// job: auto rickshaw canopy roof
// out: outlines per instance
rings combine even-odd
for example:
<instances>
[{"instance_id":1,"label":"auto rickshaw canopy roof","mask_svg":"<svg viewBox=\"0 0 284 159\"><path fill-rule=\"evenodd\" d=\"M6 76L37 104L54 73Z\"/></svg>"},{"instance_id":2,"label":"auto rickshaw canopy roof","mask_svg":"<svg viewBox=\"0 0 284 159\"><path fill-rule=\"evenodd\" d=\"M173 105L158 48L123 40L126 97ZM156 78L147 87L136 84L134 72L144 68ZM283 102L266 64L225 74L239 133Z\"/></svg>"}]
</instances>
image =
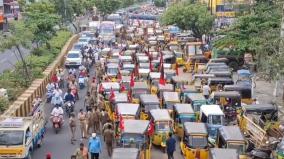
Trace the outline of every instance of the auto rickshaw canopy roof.
<instances>
[{"instance_id":1,"label":"auto rickshaw canopy roof","mask_svg":"<svg viewBox=\"0 0 284 159\"><path fill-rule=\"evenodd\" d=\"M213 115L224 115L224 114L219 105L202 105L200 108L200 112L205 114L206 116Z\"/></svg>"},{"instance_id":2,"label":"auto rickshaw canopy roof","mask_svg":"<svg viewBox=\"0 0 284 159\"><path fill-rule=\"evenodd\" d=\"M191 104L180 103L176 103L174 106L174 110L175 110L177 114L193 114L195 113L193 109Z\"/></svg>"},{"instance_id":3,"label":"auto rickshaw canopy roof","mask_svg":"<svg viewBox=\"0 0 284 159\"><path fill-rule=\"evenodd\" d=\"M125 93L116 93L114 98L114 102L117 103L124 103L128 102L128 95Z\"/></svg>"},{"instance_id":4,"label":"auto rickshaw canopy roof","mask_svg":"<svg viewBox=\"0 0 284 159\"><path fill-rule=\"evenodd\" d=\"M133 116L137 115L139 108L139 104L127 103L119 103L118 102L117 107L118 114L125 115L133 115Z\"/></svg>"},{"instance_id":5,"label":"auto rickshaw canopy roof","mask_svg":"<svg viewBox=\"0 0 284 159\"><path fill-rule=\"evenodd\" d=\"M130 82L131 80L131 76L121 76L121 81L124 82Z\"/></svg>"},{"instance_id":6,"label":"auto rickshaw canopy roof","mask_svg":"<svg viewBox=\"0 0 284 159\"><path fill-rule=\"evenodd\" d=\"M232 78L224 77L215 77L213 78L209 78L208 80L209 84L211 82L219 82L217 81L223 82L230 83L234 84L234 82Z\"/></svg>"},{"instance_id":7,"label":"auto rickshaw canopy roof","mask_svg":"<svg viewBox=\"0 0 284 159\"><path fill-rule=\"evenodd\" d=\"M147 74L147 76L150 72L150 69L146 69L142 68L143 69L139 68L138 72L139 70L139 74Z\"/></svg>"},{"instance_id":8,"label":"auto rickshaw canopy roof","mask_svg":"<svg viewBox=\"0 0 284 159\"><path fill-rule=\"evenodd\" d=\"M124 120L124 128L123 133L141 134L143 134L147 131L149 123L149 121L147 120L136 120L126 119L128 120Z\"/></svg>"},{"instance_id":9,"label":"auto rickshaw canopy roof","mask_svg":"<svg viewBox=\"0 0 284 159\"><path fill-rule=\"evenodd\" d=\"M119 69L118 64L119 63L108 63L107 66L107 68L112 68Z\"/></svg>"},{"instance_id":10,"label":"auto rickshaw canopy roof","mask_svg":"<svg viewBox=\"0 0 284 159\"><path fill-rule=\"evenodd\" d=\"M101 83L104 89L106 90L110 90L112 88L114 90L119 90L120 88L120 86L118 82L103 82Z\"/></svg>"},{"instance_id":11,"label":"auto rickshaw canopy roof","mask_svg":"<svg viewBox=\"0 0 284 159\"><path fill-rule=\"evenodd\" d=\"M277 105L269 104L253 104L249 105L242 105L242 109L247 113L270 113L277 112L278 110L278 109Z\"/></svg>"},{"instance_id":12,"label":"auto rickshaw canopy roof","mask_svg":"<svg viewBox=\"0 0 284 159\"><path fill-rule=\"evenodd\" d=\"M186 77L182 76L172 76L172 81L175 83L185 83L190 81L190 79Z\"/></svg>"},{"instance_id":13,"label":"auto rickshaw canopy roof","mask_svg":"<svg viewBox=\"0 0 284 159\"><path fill-rule=\"evenodd\" d=\"M236 149L229 149L225 148L227 149L221 148L214 148L210 149L210 151L211 159L239 159L239 154L238 154Z\"/></svg>"},{"instance_id":14,"label":"auto rickshaw canopy roof","mask_svg":"<svg viewBox=\"0 0 284 159\"><path fill-rule=\"evenodd\" d=\"M222 138L226 141L245 141L244 137L239 127L240 126L221 126L223 127L219 128L219 132Z\"/></svg>"},{"instance_id":15,"label":"auto rickshaw canopy roof","mask_svg":"<svg viewBox=\"0 0 284 159\"><path fill-rule=\"evenodd\" d=\"M132 89L134 90L143 89L149 89L148 86L146 82L135 82L135 83Z\"/></svg>"},{"instance_id":16,"label":"auto rickshaw canopy roof","mask_svg":"<svg viewBox=\"0 0 284 159\"><path fill-rule=\"evenodd\" d=\"M169 111L166 109L152 109L150 112L152 117L154 121L170 121L172 120L170 116Z\"/></svg>"},{"instance_id":17,"label":"auto rickshaw canopy roof","mask_svg":"<svg viewBox=\"0 0 284 159\"><path fill-rule=\"evenodd\" d=\"M140 96L140 100L142 104L160 104L159 100L157 96L158 95L150 94L141 94Z\"/></svg>"},{"instance_id":18,"label":"auto rickshaw canopy roof","mask_svg":"<svg viewBox=\"0 0 284 159\"><path fill-rule=\"evenodd\" d=\"M180 101L178 92L163 92L163 98L165 102L179 102Z\"/></svg>"},{"instance_id":19,"label":"auto rickshaw canopy roof","mask_svg":"<svg viewBox=\"0 0 284 159\"><path fill-rule=\"evenodd\" d=\"M128 63L124 63L122 68L124 69L129 68L130 68L134 69L135 67L135 65L133 64Z\"/></svg>"},{"instance_id":20,"label":"auto rickshaw canopy roof","mask_svg":"<svg viewBox=\"0 0 284 159\"><path fill-rule=\"evenodd\" d=\"M216 76L213 74L195 74L193 77L193 79L197 79L195 78L202 79L206 79L213 78Z\"/></svg>"},{"instance_id":21,"label":"auto rickshaw canopy roof","mask_svg":"<svg viewBox=\"0 0 284 159\"><path fill-rule=\"evenodd\" d=\"M148 68L146 69L150 68L150 63L139 63L139 68Z\"/></svg>"},{"instance_id":22,"label":"auto rickshaw canopy roof","mask_svg":"<svg viewBox=\"0 0 284 159\"><path fill-rule=\"evenodd\" d=\"M190 135L199 134L203 134L207 136L208 134L207 130L206 125L205 123L195 122L185 122L184 125L185 134L189 136Z\"/></svg>"},{"instance_id":23,"label":"auto rickshaw canopy roof","mask_svg":"<svg viewBox=\"0 0 284 159\"><path fill-rule=\"evenodd\" d=\"M184 85L181 90L183 94L184 93L199 93L199 92L194 85Z\"/></svg>"},{"instance_id":24,"label":"auto rickshaw canopy roof","mask_svg":"<svg viewBox=\"0 0 284 159\"><path fill-rule=\"evenodd\" d=\"M132 57L131 56L123 55L125 56L120 56L119 59L122 60L132 60Z\"/></svg>"},{"instance_id":25,"label":"auto rickshaw canopy roof","mask_svg":"<svg viewBox=\"0 0 284 159\"><path fill-rule=\"evenodd\" d=\"M219 92L215 91L217 92L213 92L213 97L214 99L218 99L222 97L229 98L231 98L236 99L236 98L240 99L241 97L240 93L236 91L217 91Z\"/></svg>"},{"instance_id":26,"label":"auto rickshaw canopy roof","mask_svg":"<svg viewBox=\"0 0 284 159\"><path fill-rule=\"evenodd\" d=\"M150 72L149 75L151 79L159 79L161 77L161 73L159 72Z\"/></svg>"},{"instance_id":27,"label":"auto rickshaw canopy roof","mask_svg":"<svg viewBox=\"0 0 284 159\"><path fill-rule=\"evenodd\" d=\"M206 68L210 66L217 66L228 65L224 62L220 62L212 63L208 62L206 65Z\"/></svg>"},{"instance_id":28,"label":"auto rickshaw canopy roof","mask_svg":"<svg viewBox=\"0 0 284 159\"><path fill-rule=\"evenodd\" d=\"M149 57L147 56L138 56L138 60L139 62L144 61L149 61Z\"/></svg>"},{"instance_id":29,"label":"auto rickshaw canopy roof","mask_svg":"<svg viewBox=\"0 0 284 159\"><path fill-rule=\"evenodd\" d=\"M210 59L208 63L218 63L222 62L227 63L229 60L226 58L213 58L215 59Z\"/></svg>"},{"instance_id":30,"label":"auto rickshaw canopy roof","mask_svg":"<svg viewBox=\"0 0 284 159\"><path fill-rule=\"evenodd\" d=\"M232 76L232 72L228 70L221 70L223 71L216 70L212 70L211 69L210 74L212 74L217 77L228 77Z\"/></svg>"},{"instance_id":31,"label":"auto rickshaw canopy roof","mask_svg":"<svg viewBox=\"0 0 284 159\"><path fill-rule=\"evenodd\" d=\"M139 154L139 150L136 148L115 148L113 149L112 158L110 159L137 159L137 158Z\"/></svg>"},{"instance_id":32,"label":"auto rickshaw canopy roof","mask_svg":"<svg viewBox=\"0 0 284 159\"><path fill-rule=\"evenodd\" d=\"M159 84L158 86L158 90L161 91L173 91L174 89L173 85L171 84L164 84L166 85Z\"/></svg>"},{"instance_id":33,"label":"auto rickshaw canopy roof","mask_svg":"<svg viewBox=\"0 0 284 159\"><path fill-rule=\"evenodd\" d=\"M189 93L185 95L187 96L186 97L190 99L192 101L199 101L206 100L206 99L202 93Z\"/></svg>"},{"instance_id":34,"label":"auto rickshaw canopy roof","mask_svg":"<svg viewBox=\"0 0 284 159\"><path fill-rule=\"evenodd\" d=\"M243 91L248 90L246 91L251 91L251 87L247 85L237 84L233 85L224 85L223 89L225 90L223 91Z\"/></svg>"}]
</instances>

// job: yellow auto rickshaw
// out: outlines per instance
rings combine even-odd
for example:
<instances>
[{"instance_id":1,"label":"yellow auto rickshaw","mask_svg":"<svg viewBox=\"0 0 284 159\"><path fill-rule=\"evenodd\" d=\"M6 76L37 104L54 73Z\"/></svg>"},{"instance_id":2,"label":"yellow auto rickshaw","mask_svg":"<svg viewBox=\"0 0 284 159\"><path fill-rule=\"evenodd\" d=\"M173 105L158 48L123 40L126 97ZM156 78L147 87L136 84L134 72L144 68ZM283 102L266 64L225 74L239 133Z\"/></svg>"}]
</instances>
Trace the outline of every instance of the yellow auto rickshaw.
<instances>
[{"instance_id":1,"label":"yellow auto rickshaw","mask_svg":"<svg viewBox=\"0 0 284 159\"><path fill-rule=\"evenodd\" d=\"M225 148L232 149L236 149L238 154L239 154L239 159L247 159L246 151L247 143L239 127L237 126L224 126L220 128L219 128L217 136L217 142L216 144L218 148Z\"/></svg>"},{"instance_id":2,"label":"yellow auto rickshaw","mask_svg":"<svg viewBox=\"0 0 284 159\"><path fill-rule=\"evenodd\" d=\"M118 147L120 147L125 148L123 147L132 148L136 148L140 151L141 159L150 159L151 147L151 143L147 132L149 125L149 121L145 120L135 120L129 119L125 120L123 119L123 126L121 129L121 125L117 122L116 131L118 135L117 146ZM125 154L121 156L117 156L121 159L126 157L122 157L127 154Z\"/></svg>"},{"instance_id":3,"label":"yellow auto rickshaw","mask_svg":"<svg viewBox=\"0 0 284 159\"><path fill-rule=\"evenodd\" d=\"M193 55L189 57L187 62L185 63L183 71L186 72L202 73L205 69L207 61L208 62L207 58L203 55Z\"/></svg>"},{"instance_id":4,"label":"yellow auto rickshaw","mask_svg":"<svg viewBox=\"0 0 284 159\"><path fill-rule=\"evenodd\" d=\"M140 102L141 112L140 119L143 120L149 120L150 118L150 111L153 109L159 109L160 107L160 103L158 98L157 95L149 94L141 94L140 97Z\"/></svg>"},{"instance_id":5,"label":"yellow auto rickshaw","mask_svg":"<svg viewBox=\"0 0 284 159\"><path fill-rule=\"evenodd\" d=\"M111 80L112 82L116 82L117 78L117 75L119 71L119 65L116 63L108 63L107 66L106 72L107 78Z\"/></svg>"},{"instance_id":6,"label":"yellow auto rickshaw","mask_svg":"<svg viewBox=\"0 0 284 159\"><path fill-rule=\"evenodd\" d=\"M157 94L158 90L159 80L161 76L161 73L159 72L151 72L150 71L149 76L148 82L150 86L151 94Z\"/></svg>"},{"instance_id":7,"label":"yellow auto rickshaw","mask_svg":"<svg viewBox=\"0 0 284 159\"><path fill-rule=\"evenodd\" d=\"M111 102L110 100L110 106L112 107L106 107L106 111L108 112L109 116L112 121L115 121L116 116L115 115L117 114L115 114L117 106L117 104L122 103L127 103L129 102L128 97L126 93L115 93L114 98Z\"/></svg>"},{"instance_id":8,"label":"yellow auto rickshaw","mask_svg":"<svg viewBox=\"0 0 284 159\"><path fill-rule=\"evenodd\" d=\"M134 86L131 88L132 98L132 103L140 104L139 103L139 98L141 94L149 94L150 92L149 88L146 82L135 82Z\"/></svg>"},{"instance_id":9,"label":"yellow auto rickshaw","mask_svg":"<svg viewBox=\"0 0 284 159\"><path fill-rule=\"evenodd\" d=\"M184 129L183 124L186 122L196 122L196 116L194 110L192 108L191 104L190 104L179 103L175 104L173 108L173 112L174 126L174 130L176 135L182 139L182 138L184 135Z\"/></svg>"},{"instance_id":10,"label":"yellow auto rickshaw","mask_svg":"<svg viewBox=\"0 0 284 159\"><path fill-rule=\"evenodd\" d=\"M246 85L241 85L241 84L239 85L226 85L223 87L224 91L238 91L241 95L241 102L247 104L251 104L253 103L252 94L252 89L251 87Z\"/></svg>"},{"instance_id":11,"label":"yellow auto rickshaw","mask_svg":"<svg viewBox=\"0 0 284 159\"><path fill-rule=\"evenodd\" d=\"M111 90L115 93L119 93L120 89L120 87L119 83L115 82L102 82L99 87L99 93L101 93L103 95L104 99L104 106L102 106L106 109L110 110L111 105L110 104L109 98L110 96Z\"/></svg>"},{"instance_id":12,"label":"yellow auto rickshaw","mask_svg":"<svg viewBox=\"0 0 284 159\"><path fill-rule=\"evenodd\" d=\"M167 109L170 113L171 114L173 110L173 106L178 103L180 103L180 100L178 92L163 92L162 103L162 107L163 109Z\"/></svg>"},{"instance_id":13,"label":"yellow auto rickshaw","mask_svg":"<svg viewBox=\"0 0 284 159\"><path fill-rule=\"evenodd\" d=\"M208 151L209 146L208 141L208 134L205 123L190 122L186 122L183 124L184 130L184 135L180 143L181 151L183 155L186 159L197 159L195 158L202 159L208 159Z\"/></svg>"},{"instance_id":14,"label":"yellow auto rickshaw","mask_svg":"<svg viewBox=\"0 0 284 159\"><path fill-rule=\"evenodd\" d=\"M176 70L170 69L164 69L164 72L167 84L168 82L169 84L173 76L176 76Z\"/></svg>"},{"instance_id":15,"label":"yellow auto rickshaw","mask_svg":"<svg viewBox=\"0 0 284 159\"><path fill-rule=\"evenodd\" d=\"M150 112L151 116L151 120L150 121L154 123L155 127L154 134L152 134L152 142L154 145L161 146L165 153L166 145L166 141L168 137L168 134L173 132L173 122L167 109L152 109Z\"/></svg>"},{"instance_id":16,"label":"yellow auto rickshaw","mask_svg":"<svg viewBox=\"0 0 284 159\"><path fill-rule=\"evenodd\" d=\"M164 85L158 84L158 97L160 98L161 106L162 104L163 92L173 92L174 90L174 88L172 84L166 84Z\"/></svg>"},{"instance_id":17,"label":"yellow auto rickshaw","mask_svg":"<svg viewBox=\"0 0 284 159\"><path fill-rule=\"evenodd\" d=\"M209 158L212 159L239 159L239 154L238 154L236 149L232 149L216 148L211 148L209 152Z\"/></svg>"},{"instance_id":18,"label":"yellow auto rickshaw","mask_svg":"<svg viewBox=\"0 0 284 159\"><path fill-rule=\"evenodd\" d=\"M118 103L116 106L117 110L116 108L116 113L117 115L121 115L123 118L124 119L131 119L135 120L133 119L139 120L140 116L140 109L139 104L127 103Z\"/></svg>"}]
</instances>

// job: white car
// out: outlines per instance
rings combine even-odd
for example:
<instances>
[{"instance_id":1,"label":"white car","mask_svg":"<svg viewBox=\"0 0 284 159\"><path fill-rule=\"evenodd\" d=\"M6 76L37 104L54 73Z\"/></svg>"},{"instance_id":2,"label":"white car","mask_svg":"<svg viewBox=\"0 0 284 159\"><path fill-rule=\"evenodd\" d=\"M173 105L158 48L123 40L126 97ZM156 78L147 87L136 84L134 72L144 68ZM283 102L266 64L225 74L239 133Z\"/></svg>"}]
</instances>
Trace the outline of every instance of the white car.
<instances>
[{"instance_id":1,"label":"white car","mask_svg":"<svg viewBox=\"0 0 284 159\"><path fill-rule=\"evenodd\" d=\"M82 56L79 50L71 50L71 52L70 50L66 56L65 65L67 67L75 67L73 66L77 67L75 66L79 67L82 63Z\"/></svg>"}]
</instances>

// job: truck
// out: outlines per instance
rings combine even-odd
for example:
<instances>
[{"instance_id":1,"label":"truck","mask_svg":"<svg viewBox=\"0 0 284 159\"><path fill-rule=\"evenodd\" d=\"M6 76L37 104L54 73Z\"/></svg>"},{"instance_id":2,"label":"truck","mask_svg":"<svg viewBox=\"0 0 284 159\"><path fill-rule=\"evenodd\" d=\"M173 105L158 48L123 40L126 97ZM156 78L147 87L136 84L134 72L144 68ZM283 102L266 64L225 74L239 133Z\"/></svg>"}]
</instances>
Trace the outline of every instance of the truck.
<instances>
[{"instance_id":1,"label":"truck","mask_svg":"<svg viewBox=\"0 0 284 159\"><path fill-rule=\"evenodd\" d=\"M38 108L34 109L32 113L28 116L22 117L0 116L0 159L4 158L7 159L31 159L31 153L42 144L46 128L45 129L46 121L45 114L43 110L43 104L38 106Z\"/></svg>"}]
</instances>

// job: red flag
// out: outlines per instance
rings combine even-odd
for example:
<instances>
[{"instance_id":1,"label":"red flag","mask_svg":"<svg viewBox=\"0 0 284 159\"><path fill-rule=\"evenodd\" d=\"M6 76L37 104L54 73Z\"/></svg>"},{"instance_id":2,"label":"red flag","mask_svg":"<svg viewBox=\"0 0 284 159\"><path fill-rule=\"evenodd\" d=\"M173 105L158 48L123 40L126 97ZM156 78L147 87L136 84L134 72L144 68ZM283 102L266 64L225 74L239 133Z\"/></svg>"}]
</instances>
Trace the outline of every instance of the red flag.
<instances>
[{"instance_id":1,"label":"red flag","mask_svg":"<svg viewBox=\"0 0 284 159\"><path fill-rule=\"evenodd\" d=\"M115 97L114 91L113 90L111 86L110 94L109 101L114 101Z\"/></svg>"},{"instance_id":2,"label":"red flag","mask_svg":"<svg viewBox=\"0 0 284 159\"><path fill-rule=\"evenodd\" d=\"M161 68L161 73L159 82L161 85L165 85L166 81L165 82L164 71L164 66L162 63Z\"/></svg>"},{"instance_id":3,"label":"red flag","mask_svg":"<svg viewBox=\"0 0 284 159\"><path fill-rule=\"evenodd\" d=\"M154 125L153 121L151 121L148 128L148 134L149 136L153 135L154 131Z\"/></svg>"},{"instance_id":4,"label":"red flag","mask_svg":"<svg viewBox=\"0 0 284 159\"><path fill-rule=\"evenodd\" d=\"M176 63L176 74L178 77L179 73L179 69L178 71L179 67L178 63Z\"/></svg>"},{"instance_id":5,"label":"red flag","mask_svg":"<svg viewBox=\"0 0 284 159\"><path fill-rule=\"evenodd\" d=\"M122 76L120 70L118 70L117 79L120 80L122 79Z\"/></svg>"},{"instance_id":6,"label":"red flag","mask_svg":"<svg viewBox=\"0 0 284 159\"><path fill-rule=\"evenodd\" d=\"M153 67L151 59L150 61L150 65L149 69L150 67L150 72L153 72Z\"/></svg>"},{"instance_id":7,"label":"red flag","mask_svg":"<svg viewBox=\"0 0 284 159\"><path fill-rule=\"evenodd\" d=\"M159 72L161 72L161 70L163 63L163 55L164 54L160 53L160 61Z\"/></svg>"},{"instance_id":8,"label":"red flag","mask_svg":"<svg viewBox=\"0 0 284 159\"><path fill-rule=\"evenodd\" d=\"M121 89L120 87L121 92L125 91L126 89L124 85L122 83L121 85Z\"/></svg>"},{"instance_id":9,"label":"red flag","mask_svg":"<svg viewBox=\"0 0 284 159\"><path fill-rule=\"evenodd\" d=\"M130 87L134 87L134 73L132 73L131 76L130 83Z\"/></svg>"},{"instance_id":10,"label":"red flag","mask_svg":"<svg viewBox=\"0 0 284 159\"><path fill-rule=\"evenodd\" d=\"M132 93L130 89L128 92L128 99L131 104L132 101Z\"/></svg>"},{"instance_id":11,"label":"red flag","mask_svg":"<svg viewBox=\"0 0 284 159\"><path fill-rule=\"evenodd\" d=\"M120 115L120 121L119 126L121 131L125 130L124 129L124 120L121 114Z\"/></svg>"},{"instance_id":12,"label":"red flag","mask_svg":"<svg viewBox=\"0 0 284 159\"><path fill-rule=\"evenodd\" d=\"M100 84L99 89L99 93L103 93L104 92L104 88L102 84Z\"/></svg>"},{"instance_id":13,"label":"red flag","mask_svg":"<svg viewBox=\"0 0 284 159\"><path fill-rule=\"evenodd\" d=\"M139 69L138 62L135 66L135 76L139 76Z\"/></svg>"}]
</instances>

